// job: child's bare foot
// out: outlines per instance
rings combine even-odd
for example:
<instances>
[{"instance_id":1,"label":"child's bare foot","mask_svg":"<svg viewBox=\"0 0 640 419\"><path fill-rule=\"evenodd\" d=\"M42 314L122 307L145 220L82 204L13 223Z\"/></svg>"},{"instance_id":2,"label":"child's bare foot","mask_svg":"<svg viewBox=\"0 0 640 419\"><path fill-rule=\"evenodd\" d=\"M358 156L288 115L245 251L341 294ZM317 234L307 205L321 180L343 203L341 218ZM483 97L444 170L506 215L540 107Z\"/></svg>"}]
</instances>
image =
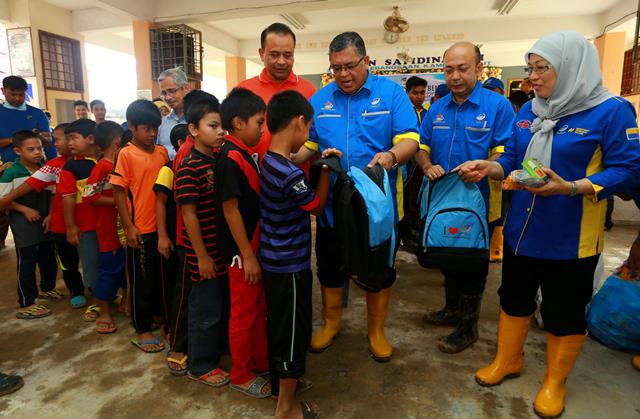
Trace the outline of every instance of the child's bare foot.
<instances>
[{"instance_id":1,"label":"child's bare foot","mask_svg":"<svg viewBox=\"0 0 640 419\"><path fill-rule=\"evenodd\" d=\"M161 342L150 332L146 332L138 335L137 339L132 339L131 342L132 344L142 350L143 352L150 353L160 352L160 351L164 350L165 345Z\"/></svg>"},{"instance_id":2,"label":"child's bare foot","mask_svg":"<svg viewBox=\"0 0 640 419\"><path fill-rule=\"evenodd\" d=\"M186 374L188 366L187 365L188 356L181 352L168 352L166 360L169 369L171 374L180 376Z\"/></svg>"},{"instance_id":3,"label":"child's bare foot","mask_svg":"<svg viewBox=\"0 0 640 419\"><path fill-rule=\"evenodd\" d=\"M36 304L32 304L31 306L25 307L18 309L16 314L16 318L21 319L34 319L46 317L52 314L52 311L44 305Z\"/></svg>"},{"instance_id":4,"label":"child's bare foot","mask_svg":"<svg viewBox=\"0 0 640 419\"><path fill-rule=\"evenodd\" d=\"M101 313L96 320L96 332L102 334L108 334L117 331L117 327L114 323L112 318L109 312Z\"/></svg>"}]
</instances>

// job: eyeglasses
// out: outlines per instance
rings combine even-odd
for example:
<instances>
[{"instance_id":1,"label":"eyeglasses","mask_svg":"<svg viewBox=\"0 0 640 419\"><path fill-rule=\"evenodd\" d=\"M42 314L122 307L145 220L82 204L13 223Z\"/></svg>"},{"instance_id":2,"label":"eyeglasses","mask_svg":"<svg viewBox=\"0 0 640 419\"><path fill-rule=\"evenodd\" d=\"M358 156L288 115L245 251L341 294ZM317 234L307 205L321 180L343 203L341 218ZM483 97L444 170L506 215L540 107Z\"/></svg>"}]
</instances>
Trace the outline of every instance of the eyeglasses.
<instances>
[{"instance_id":1,"label":"eyeglasses","mask_svg":"<svg viewBox=\"0 0 640 419\"><path fill-rule=\"evenodd\" d=\"M342 73L344 71L351 72L361 64L365 57L366 56L362 56L356 63L352 63L343 65L332 65L329 67L329 71L334 75Z\"/></svg>"},{"instance_id":2,"label":"eyeglasses","mask_svg":"<svg viewBox=\"0 0 640 419\"><path fill-rule=\"evenodd\" d=\"M170 89L169 89L161 91L160 96L161 97L163 98L170 95L170 96L174 96L180 89L181 88L172 88Z\"/></svg>"},{"instance_id":3,"label":"eyeglasses","mask_svg":"<svg viewBox=\"0 0 640 419\"><path fill-rule=\"evenodd\" d=\"M528 76L529 76L533 73L540 75L553 68L552 64L548 64L543 66L527 67L524 68L524 73Z\"/></svg>"}]
</instances>

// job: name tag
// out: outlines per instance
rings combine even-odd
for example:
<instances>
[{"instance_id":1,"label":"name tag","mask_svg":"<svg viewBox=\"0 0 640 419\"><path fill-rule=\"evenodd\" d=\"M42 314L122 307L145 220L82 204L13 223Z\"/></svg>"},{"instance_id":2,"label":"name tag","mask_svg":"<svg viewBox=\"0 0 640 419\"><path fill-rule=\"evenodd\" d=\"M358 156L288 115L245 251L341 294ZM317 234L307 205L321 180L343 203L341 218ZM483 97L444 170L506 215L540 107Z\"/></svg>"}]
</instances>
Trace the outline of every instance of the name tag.
<instances>
[{"instance_id":1,"label":"name tag","mask_svg":"<svg viewBox=\"0 0 640 419\"><path fill-rule=\"evenodd\" d=\"M320 114L319 116L318 114L318 119L325 118L340 118L343 116L340 114Z\"/></svg>"},{"instance_id":2,"label":"name tag","mask_svg":"<svg viewBox=\"0 0 640 419\"><path fill-rule=\"evenodd\" d=\"M390 114L390 111L388 110L382 110L384 111L380 111L368 112L366 111L362 113L363 118L370 116L381 115L385 115Z\"/></svg>"},{"instance_id":3,"label":"name tag","mask_svg":"<svg viewBox=\"0 0 640 419\"><path fill-rule=\"evenodd\" d=\"M469 126L465 127L466 130L476 132L488 132L492 129L489 127L472 127Z\"/></svg>"},{"instance_id":4,"label":"name tag","mask_svg":"<svg viewBox=\"0 0 640 419\"><path fill-rule=\"evenodd\" d=\"M435 125L431 128L434 130L443 130L450 129L450 127L449 126L439 125Z\"/></svg>"}]
</instances>

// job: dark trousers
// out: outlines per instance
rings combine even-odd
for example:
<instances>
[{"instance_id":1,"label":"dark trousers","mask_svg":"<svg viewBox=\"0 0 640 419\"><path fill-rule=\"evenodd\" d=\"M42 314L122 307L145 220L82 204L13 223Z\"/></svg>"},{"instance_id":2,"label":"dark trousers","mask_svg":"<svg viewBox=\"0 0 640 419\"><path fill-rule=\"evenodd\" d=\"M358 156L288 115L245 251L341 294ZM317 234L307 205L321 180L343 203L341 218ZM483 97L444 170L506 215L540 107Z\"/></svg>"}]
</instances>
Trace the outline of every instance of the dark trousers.
<instances>
[{"instance_id":1,"label":"dark trousers","mask_svg":"<svg viewBox=\"0 0 640 419\"><path fill-rule=\"evenodd\" d=\"M536 308L535 298L539 287L542 295L541 313L545 328L550 333L557 336L564 336L582 334L586 333L586 325L585 308L591 299L593 288L593 277L598 261L599 255L580 259L564 260L540 259L516 255L505 242L502 270L502 283L499 289L500 303L505 313L511 316L523 317L532 315Z\"/></svg>"},{"instance_id":2,"label":"dark trousers","mask_svg":"<svg viewBox=\"0 0 640 419\"><path fill-rule=\"evenodd\" d=\"M62 271L63 279L67 288L69 289L72 297L84 295L84 287L79 269L79 256L76 247L68 243L66 237L66 233L53 233L54 242L59 266Z\"/></svg>"},{"instance_id":3,"label":"dark trousers","mask_svg":"<svg viewBox=\"0 0 640 419\"><path fill-rule=\"evenodd\" d=\"M398 228L401 239L405 240L409 240L417 242L419 238L420 224L420 208L417 201L419 192L423 179L423 172L413 159L406 165L407 175L407 179L404 183L403 205L404 217L398 224Z\"/></svg>"},{"instance_id":4,"label":"dark trousers","mask_svg":"<svg viewBox=\"0 0 640 419\"><path fill-rule=\"evenodd\" d=\"M483 293L486 283L488 272L488 261L483 267L483 268L476 272L461 272L453 270L442 270L442 272L445 277L445 281L453 287L453 289L458 289L462 295L479 295Z\"/></svg>"},{"instance_id":5,"label":"dark trousers","mask_svg":"<svg viewBox=\"0 0 640 419\"><path fill-rule=\"evenodd\" d=\"M279 380L285 378L300 378L305 374L306 362L306 355L309 348L312 332L312 274L310 270L300 272L283 274L263 271L263 276L267 305L267 323L269 359L272 394L279 395Z\"/></svg>"},{"instance_id":6,"label":"dark trousers","mask_svg":"<svg viewBox=\"0 0 640 419\"><path fill-rule=\"evenodd\" d=\"M173 333L171 324L172 320L172 310L174 299L174 295L177 285L178 256L176 250L170 252L170 256L168 259L161 255L158 256L160 261L160 268L162 299L162 305L164 317L164 328L165 332Z\"/></svg>"},{"instance_id":7,"label":"dark trousers","mask_svg":"<svg viewBox=\"0 0 640 419\"><path fill-rule=\"evenodd\" d=\"M0 210L0 244L4 246L4 241L5 241L8 234L9 228L9 222L7 212L4 210Z\"/></svg>"},{"instance_id":8,"label":"dark trousers","mask_svg":"<svg viewBox=\"0 0 640 419\"><path fill-rule=\"evenodd\" d=\"M38 290L36 278L36 266L39 268L41 281L39 289L43 292L48 292L55 288L57 269L54 244L52 240L48 240L35 245L20 248L16 248L17 262L18 285L17 288L20 307L27 307L35 303L35 300L38 296Z\"/></svg>"},{"instance_id":9,"label":"dark trousers","mask_svg":"<svg viewBox=\"0 0 640 419\"><path fill-rule=\"evenodd\" d=\"M318 226L316 232L316 246L315 246L317 261L317 276L322 286L329 288L336 288L343 287L346 280L350 277L350 273L342 266L340 262L341 258L339 242L339 235L335 229L325 228ZM381 285L383 289L391 287L396 279L396 270L392 269L389 276ZM396 252L398 247L398 243L396 243Z\"/></svg>"},{"instance_id":10,"label":"dark trousers","mask_svg":"<svg viewBox=\"0 0 640 419\"><path fill-rule=\"evenodd\" d=\"M130 286L131 314L132 324L138 334L145 333L151 331L154 315L161 314L162 305L161 300L161 284L159 262L159 255L157 251L157 237L155 233L142 234L143 243L141 248L127 248L127 268L129 275Z\"/></svg>"},{"instance_id":11,"label":"dark trousers","mask_svg":"<svg viewBox=\"0 0 640 419\"><path fill-rule=\"evenodd\" d=\"M181 246L176 246L176 254L178 262L177 274L177 279L175 282L175 287L172 293L173 297L171 304L171 308L169 326L171 331L170 344L170 348L171 352L187 353L188 349L188 299L192 283L191 279L186 268L185 248Z\"/></svg>"},{"instance_id":12,"label":"dark trousers","mask_svg":"<svg viewBox=\"0 0 640 419\"><path fill-rule=\"evenodd\" d=\"M230 305L229 288L229 277L225 275L214 279L193 282L188 299L188 340L189 374L198 377L211 371L218 367L220 357L228 342L228 326Z\"/></svg>"}]
</instances>

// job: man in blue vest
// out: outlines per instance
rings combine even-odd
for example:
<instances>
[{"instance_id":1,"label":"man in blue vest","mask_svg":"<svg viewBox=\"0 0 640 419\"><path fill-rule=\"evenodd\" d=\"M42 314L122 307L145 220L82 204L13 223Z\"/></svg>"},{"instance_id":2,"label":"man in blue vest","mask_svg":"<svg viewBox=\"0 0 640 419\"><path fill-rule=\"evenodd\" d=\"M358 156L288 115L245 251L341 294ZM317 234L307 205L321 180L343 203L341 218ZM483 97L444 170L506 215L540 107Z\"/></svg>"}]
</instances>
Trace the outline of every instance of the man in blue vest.
<instances>
[{"instance_id":1,"label":"man in blue vest","mask_svg":"<svg viewBox=\"0 0 640 419\"><path fill-rule=\"evenodd\" d=\"M511 136L514 113L509 101L499 94L484 88L478 80L483 68L481 52L478 47L467 42L453 44L444 54L445 81L451 92L432 104L420 128L421 148L416 158L424 173L431 180L435 180L469 159L496 159L504 150L504 145ZM452 271L443 271L445 278L445 308L430 312L425 317L427 323L437 325L456 325L456 331L440 339L438 346L441 351L448 353L457 353L467 348L478 339L477 325L482 297L488 272L488 263L479 272L467 273ZM489 195L489 185L486 181L478 184L488 209Z\"/></svg>"},{"instance_id":2,"label":"man in blue vest","mask_svg":"<svg viewBox=\"0 0 640 419\"><path fill-rule=\"evenodd\" d=\"M379 164L388 171L393 195L396 221L403 218L402 193L402 181L398 166L408 161L418 150L418 137L415 112L406 94L400 85L388 79L371 74L368 70L369 60L363 39L356 32L345 32L335 37L329 47L330 69L336 80L317 92L310 101L315 110L309 141L294 157L296 163L306 161L319 152L332 147L342 151L341 165L346 170L354 166L361 169ZM320 352L329 347L340 328L343 284L351 275L338 267L339 251L332 210L332 203L328 202L318 224L316 238L317 272L322 288L324 326L312 337L311 352ZM394 269L392 274L382 285L383 291L367 293L368 328L369 348L374 359L381 362L391 360L392 348L384 334L384 324L389 301L390 289L396 278Z\"/></svg>"}]
</instances>

